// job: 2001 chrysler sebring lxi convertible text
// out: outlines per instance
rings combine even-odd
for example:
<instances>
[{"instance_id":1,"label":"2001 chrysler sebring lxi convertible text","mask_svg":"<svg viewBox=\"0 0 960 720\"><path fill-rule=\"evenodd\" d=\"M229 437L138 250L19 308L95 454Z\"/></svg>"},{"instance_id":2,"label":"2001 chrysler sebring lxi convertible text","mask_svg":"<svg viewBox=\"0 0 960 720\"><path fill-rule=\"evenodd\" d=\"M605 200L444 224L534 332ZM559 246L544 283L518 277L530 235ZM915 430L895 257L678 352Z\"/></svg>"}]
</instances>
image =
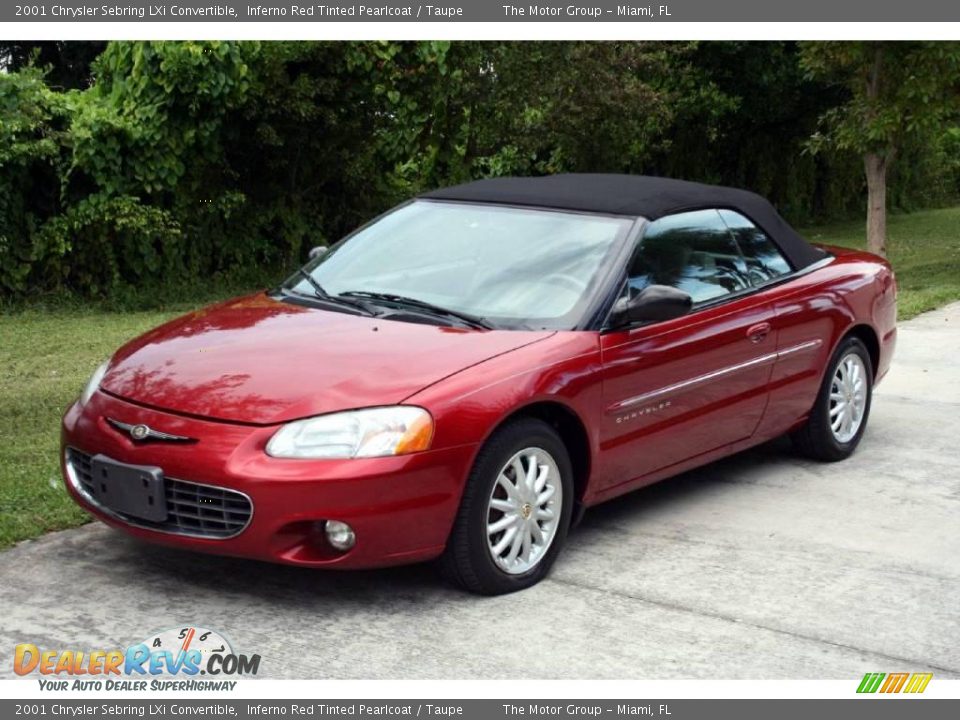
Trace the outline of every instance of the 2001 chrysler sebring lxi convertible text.
<instances>
[{"instance_id":1,"label":"2001 chrysler sebring lxi convertible text","mask_svg":"<svg viewBox=\"0 0 960 720\"><path fill-rule=\"evenodd\" d=\"M200 309L129 342L98 369L63 421L63 471L72 497L96 516L139 537L180 547L315 567L358 568L438 559L446 575L473 592L500 593L527 587L545 576L582 508L789 432L803 452L820 460L843 460L857 447L868 420L872 387L887 371L895 343L896 289L893 273L884 260L862 252L809 246L762 198L744 191L649 177L605 175L562 175L532 179L500 178L430 192L383 215L311 261L275 290Z\"/></svg>"}]
</instances>

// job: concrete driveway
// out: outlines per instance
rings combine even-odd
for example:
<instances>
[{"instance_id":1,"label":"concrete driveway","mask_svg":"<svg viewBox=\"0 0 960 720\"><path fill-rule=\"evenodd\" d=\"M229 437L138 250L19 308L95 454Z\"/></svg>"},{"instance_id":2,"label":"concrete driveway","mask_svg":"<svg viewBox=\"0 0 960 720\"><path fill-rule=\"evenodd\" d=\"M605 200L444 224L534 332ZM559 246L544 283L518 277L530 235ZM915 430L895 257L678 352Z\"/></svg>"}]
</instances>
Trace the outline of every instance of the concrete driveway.
<instances>
[{"instance_id":1,"label":"concrete driveway","mask_svg":"<svg viewBox=\"0 0 960 720\"><path fill-rule=\"evenodd\" d=\"M895 366L876 394L869 430L856 456L842 464L820 465L796 458L786 443L778 442L668 481L590 511L570 539L550 579L530 591L486 600L443 586L429 566L347 574L319 572L190 554L143 545L96 524L30 541L0 555L0 675L12 675L10 656L15 642L31 641L48 648L120 647L145 637L148 631L194 623L224 631L240 652L262 654L262 675L275 677L396 678L857 678L867 671L932 671L939 676L960 677L960 303L902 324Z\"/></svg>"}]
</instances>

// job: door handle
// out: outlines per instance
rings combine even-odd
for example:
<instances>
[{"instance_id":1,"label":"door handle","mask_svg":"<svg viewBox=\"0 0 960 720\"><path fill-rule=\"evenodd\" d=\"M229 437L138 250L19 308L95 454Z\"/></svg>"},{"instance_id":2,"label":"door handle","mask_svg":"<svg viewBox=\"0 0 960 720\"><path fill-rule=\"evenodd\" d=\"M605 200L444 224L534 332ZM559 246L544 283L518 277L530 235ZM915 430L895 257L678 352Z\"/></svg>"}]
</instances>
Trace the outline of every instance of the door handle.
<instances>
[{"instance_id":1,"label":"door handle","mask_svg":"<svg viewBox=\"0 0 960 720\"><path fill-rule=\"evenodd\" d=\"M755 344L758 344L766 338L772 328L769 322L762 322L749 327L746 334L750 341Z\"/></svg>"}]
</instances>

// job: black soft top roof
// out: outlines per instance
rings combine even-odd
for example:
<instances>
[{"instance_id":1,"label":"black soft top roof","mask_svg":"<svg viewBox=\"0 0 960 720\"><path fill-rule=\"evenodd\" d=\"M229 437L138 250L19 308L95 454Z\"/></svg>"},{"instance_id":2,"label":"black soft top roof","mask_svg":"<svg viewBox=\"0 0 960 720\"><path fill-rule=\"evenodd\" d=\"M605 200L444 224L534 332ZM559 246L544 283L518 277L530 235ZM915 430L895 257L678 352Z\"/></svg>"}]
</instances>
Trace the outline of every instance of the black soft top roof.
<instances>
[{"instance_id":1,"label":"black soft top roof","mask_svg":"<svg viewBox=\"0 0 960 720\"><path fill-rule=\"evenodd\" d=\"M768 201L754 193L738 189L658 177L614 174L560 174L540 177L501 177L476 181L424 193L421 197L429 199L515 205L644 217L651 220L686 211L714 208L724 208L737 211L751 220L774 240L797 270L824 258L824 252L813 247L785 222Z\"/></svg>"}]
</instances>

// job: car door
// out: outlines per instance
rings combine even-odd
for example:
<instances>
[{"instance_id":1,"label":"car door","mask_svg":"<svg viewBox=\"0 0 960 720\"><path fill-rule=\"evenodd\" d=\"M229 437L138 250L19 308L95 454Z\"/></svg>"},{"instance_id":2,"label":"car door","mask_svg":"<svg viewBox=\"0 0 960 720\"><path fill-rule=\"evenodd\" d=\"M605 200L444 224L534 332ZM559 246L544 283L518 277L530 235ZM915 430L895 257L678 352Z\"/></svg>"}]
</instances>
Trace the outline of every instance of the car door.
<instances>
[{"instance_id":1,"label":"car door","mask_svg":"<svg viewBox=\"0 0 960 720\"><path fill-rule=\"evenodd\" d=\"M665 217L649 224L641 237L627 273L626 292L638 292L650 284L670 285L690 294L695 305L685 317L627 329L604 332L601 337L604 411L600 426L600 444L606 460L601 484L610 487L633 480L751 436L762 417L767 399L767 385L776 356L772 306L760 293L753 292L747 263L718 210L702 210Z\"/></svg>"},{"instance_id":2,"label":"car door","mask_svg":"<svg viewBox=\"0 0 960 720\"><path fill-rule=\"evenodd\" d=\"M831 349L823 340L833 337L838 317L823 308L823 304L807 285L783 284L776 291L770 293L777 339L777 361L771 372L769 400L760 431L767 434L786 430L810 410L818 393L822 374ZM767 235L747 218L731 210L721 210L721 216L733 233L748 266L752 282L757 285L780 281L792 272L790 265Z\"/></svg>"}]
</instances>

